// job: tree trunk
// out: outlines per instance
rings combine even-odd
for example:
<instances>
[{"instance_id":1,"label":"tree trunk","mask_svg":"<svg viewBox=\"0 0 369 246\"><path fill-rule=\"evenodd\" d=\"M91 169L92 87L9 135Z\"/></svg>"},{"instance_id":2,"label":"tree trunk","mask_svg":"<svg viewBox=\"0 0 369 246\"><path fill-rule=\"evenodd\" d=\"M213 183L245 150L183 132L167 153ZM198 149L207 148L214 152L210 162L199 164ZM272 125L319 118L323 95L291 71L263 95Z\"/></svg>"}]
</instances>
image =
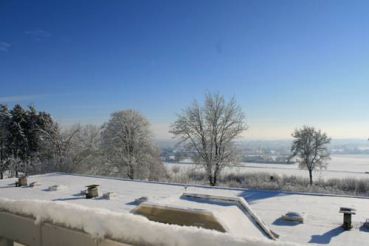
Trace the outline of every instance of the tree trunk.
<instances>
[{"instance_id":1,"label":"tree trunk","mask_svg":"<svg viewBox=\"0 0 369 246\"><path fill-rule=\"evenodd\" d=\"M132 166L130 170L130 176L132 177L130 177L133 181L134 177L134 170Z\"/></svg>"},{"instance_id":2,"label":"tree trunk","mask_svg":"<svg viewBox=\"0 0 369 246\"><path fill-rule=\"evenodd\" d=\"M213 176L209 175L208 176L209 185L212 186L212 177Z\"/></svg>"},{"instance_id":3,"label":"tree trunk","mask_svg":"<svg viewBox=\"0 0 369 246\"><path fill-rule=\"evenodd\" d=\"M24 175L27 176L28 174L28 161L25 161L25 162L24 166L25 164L24 169Z\"/></svg>"},{"instance_id":4,"label":"tree trunk","mask_svg":"<svg viewBox=\"0 0 369 246\"><path fill-rule=\"evenodd\" d=\"M128 167L128 172L127 176L131 179L133 180L134 178L134 167L130 165Z\"/></svg>"},{"instance_id":5,"label":"tree trunk","mask_svg":"<svg viewBox=\"0 0 369 246\"><path fill-rule=\"evenodd\" d=\"M309 176L310 182L310 186L314 185L313 184L312 170L309 170Z\"/></svg>"},{"instance_id":6,"label":"tree trunk","mask_svg":"<svg viewBox=\"0 0 369 246\"><path fill-rule=\"evenodd\" d=\"M216 186L217 180L216 176L209 175L208 178L210 187L211 186Z\"/></svg>"},{"instance_id":7,"label":"tree trunk","mask_svg":"<svg viewBox=\"0 0 369 246\"><path fill-rule=\"evenodd\" d=\"M15 171L15 177L18 178L19 176L17 168Z\"/></svg>"},{"instance_id":8,"label":"tree trunk","mask_svg":"<svg viewBox=\"0 0 369 246\"><path fill-rule=\"evenodd\" d=\"M209 183L210 186L214 186L213 181L213 179L212 175L208 175L208 179Z\"/></svg>"},{"instance_id":9,"label":"tree trunk","mask_svg":"<svg viewBox=\"0 0 369 246\"><path fill-rule=\"evenodd\" d=\"M3 179L3 172L0 172L0 179Z\"/></svg>"}]
</instances>

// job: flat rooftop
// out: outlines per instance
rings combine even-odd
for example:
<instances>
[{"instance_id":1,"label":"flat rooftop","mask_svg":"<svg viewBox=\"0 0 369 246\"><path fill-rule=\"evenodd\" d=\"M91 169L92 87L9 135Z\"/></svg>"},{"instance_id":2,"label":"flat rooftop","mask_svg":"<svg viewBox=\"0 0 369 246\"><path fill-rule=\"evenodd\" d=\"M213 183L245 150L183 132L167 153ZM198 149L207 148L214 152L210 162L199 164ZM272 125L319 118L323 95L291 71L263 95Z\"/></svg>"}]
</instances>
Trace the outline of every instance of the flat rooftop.
<instances>
[{"instance_id":1,"label":"flat rooftop","mask_svg":"<svg viewBox=\"0 0 369 246\"><path fill-rule=\"evenodd\" d=\"M16 179L6 179L0 181L0 197L15 200L29 199L34 200L59 201L95 208L101 208L120 213L127 213L137 206L136 198L147 197L149 202L157 204L208 210L212 212L228 228L230 233L238 237L249 237L258 238L264 237L260 231L234 206L221 206L215 203L199 202L181 199L182 193L193 193L232 197L242 197L247 201L254 212L275 232L281 237L277 241L287 242L340 245L363 245L369 241L369 230L365 229L362 225L369 216L369 199L361 198L292 193L242 190L238 189L216 188L157 183L141 181L134 181L103 177L94 177L75 175L69 175L57 173L38 175L28 177L28 183L37 181L40 186L19 188L14 186ZM115 192L115 196L112 200L100 199L85 199L81 194L85 186L98 183L100 195L107 192ZM343 215L338 212L340 207L351 207L356 209L357 213L353 217L353 229L345 232L341 227ZM304 224L287 223L279 218L288 211L298 212L304 215ZM59 190L49 192L48 187L59 184Z\"/></svg>"}]
</instances>

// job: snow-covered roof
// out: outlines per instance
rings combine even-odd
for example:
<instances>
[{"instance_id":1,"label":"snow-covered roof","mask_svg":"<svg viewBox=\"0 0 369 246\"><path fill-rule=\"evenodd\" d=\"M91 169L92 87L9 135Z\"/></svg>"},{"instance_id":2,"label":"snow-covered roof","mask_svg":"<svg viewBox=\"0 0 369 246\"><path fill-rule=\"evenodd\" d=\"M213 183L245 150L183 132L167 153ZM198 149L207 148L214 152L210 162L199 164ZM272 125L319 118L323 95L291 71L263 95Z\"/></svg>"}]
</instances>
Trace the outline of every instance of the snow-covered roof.
<instances>
[{"instance_id":1,"label":"snow-covered roof","mask_svg":"<svg viewBox=\"0 0 369 246\"><path fill-rule=\"evenodd\" d=\"M242 242L259 242L255 245L262 245L260 242L268 242L262 234L241 212L236 206L220 206L216 203L196 202L186 199L180 199L184 192L219 196L238 197L245 198L255 213L275 232L281 236L277 241L283 244L289 242L340 245L363 245L369 241L369 232L361 226L369 216L369 199L331 196L308 195L278 192L248 191L249 190L186 186L182 185L123 180L114 178L94 177L53 173L28 177L28 183L36 181L41 185L33 187L14 187L15 179L7 179L0 181L0 208L8 208L16 207L21 211L49 213L66 209L66 213L72 214L73 209L84 209L97 211L97 216L100 226L96 228L89 228L92 234L99 234L98 230L106 230L115 215L119 217L120 225L127 226L121 219L143 226L153 227L153 231L157 230L169 233L184 227L170 226L148 221L141 216L134 215L129 212L137 206L137 199L141 197L147 197L149 202L165 205L203 209L211 211L230 230L226 234L197 228L183 229L191 231L188 235L194 232L202 234L198 237L191 236L193 246L195 239L203 241L205 236L219 237L217 246L229 241ZM107 192L115 192L111 199L86 199L80 193L88 184L98 184L100 195ZM340 226L342 222L342 214L338 213L340 207L354 207L358 213L352 217L354 228L350 231L343 231ZM289 224L279 218L288 211L294 211L304 214L304 224ZM35 210L19 208L26 199L28 203L36 202ZM58 185L63 188L51 191L47 187ZM92 219L81 216L84 218L73 218L79 222L85 218L90 224ZM180 237L174 237L168 242L177 243ZM106 213L110 216L107 222L102 222ZM59 212L58 219L66 218ZM186 243L177 245L192 245ZM50 211L43 207L50 207ZM131 235L137 235L137 231Z\"/></svg>"}]
</instances>

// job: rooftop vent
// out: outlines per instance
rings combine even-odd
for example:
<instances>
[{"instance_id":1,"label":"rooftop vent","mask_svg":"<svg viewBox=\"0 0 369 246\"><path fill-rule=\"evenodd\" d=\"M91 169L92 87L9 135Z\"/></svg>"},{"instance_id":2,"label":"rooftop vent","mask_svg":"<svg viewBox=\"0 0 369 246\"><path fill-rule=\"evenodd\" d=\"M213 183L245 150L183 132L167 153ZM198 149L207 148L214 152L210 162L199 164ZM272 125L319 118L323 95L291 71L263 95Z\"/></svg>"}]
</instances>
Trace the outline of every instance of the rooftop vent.
<instances>
[{"instance_id":1,"label":"rooftop vent","mask_svg":"<svg viewBox=\"0 0 369 246\"><path fill-rule=\"evenodd\" d=\"M105 199L110 200L112 200L116 198L117 197L116 193L112 192L108 192L104 193L102 197Z\"/></svg>"},{"instance_id":2,"label":"rooftop vent","mask_svg":"<svg viewBox=\"0 0 369 246\"><path fill-rule=\"evenodd\" d=\"M85 186L87 187L86 198L86 199L90 199L93 198L98 197L98 186L100 185L93 184L91 185Z\"/></svg>"},{"instance_id":3,"label":"rooftop vent","mask_svg":"<svg viewBox=\"0 0 369 246\"><path fill-rule=\"evenodd\" d=\"M343 225L342 225L345 230L349 230L353 227L352 224L352 215L356 214L356 209L345 207L341 207L339 211L339 213L343 213Z\"/></svg>"},{"instance_id":4,"label":"rooftop vent","mask_svg":"<svg viewBox=\"0 0 369 246\"><path fill-rule=\"evenodd\" d=\"M304 220L302 215L296 212L289 212L287 213L281 217L283 220L296 222L303 223Z\"/></svg>"},{"instance_id":5,"label":"rooftop vent","mask_svg":"<svg viewBox=\"0 0 369 246\"><path fill-rule=\"evenodd\" d=\"M51 185L53 186L49 186L47 190L50 191L56 191L65 190L69 187L62 185Z\"/></svg>"},{"instance_id":6,"label":"rooftop vent","mask_svg":"<svg viewBox=\"0 0 369 246\"><path fill-rule=\"evenodd\" d=\"M27 186L27 177L25 176L21 176L23 177L20 177L16 183L15 182L16 187Z\"/></svg>"},{"instance_id":7,"label":"rooftop vent","mask_svg":"<svg viewBox=\"0 0 369 246\"><path fill-rule=\"evenodd\" d=\"M363 227L367 229L368 231L369 229L369 219L366 219L366 220L363 225Z\"/></svg>"}]
</instances>

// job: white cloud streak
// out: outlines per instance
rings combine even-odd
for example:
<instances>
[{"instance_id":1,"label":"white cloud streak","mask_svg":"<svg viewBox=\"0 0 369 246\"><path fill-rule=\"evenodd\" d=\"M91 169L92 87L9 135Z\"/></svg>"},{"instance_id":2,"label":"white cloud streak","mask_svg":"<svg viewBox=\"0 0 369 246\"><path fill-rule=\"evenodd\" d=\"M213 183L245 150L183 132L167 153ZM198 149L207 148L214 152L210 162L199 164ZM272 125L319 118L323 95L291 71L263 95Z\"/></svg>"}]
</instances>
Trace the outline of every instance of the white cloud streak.
<instances>
[{"instance_id":1,"label":"white cloud streak","mask_svg":"<svg viewBox=\"0 0 369 246\"><path fill-rule=\"evenodd\" d=\"M0 51L5 52L7 52L11 46L11 44L7 42L1 41L0 42Z\"/></svg>"},{"instance_id":2,"label":"white cloud streak","mask_svg":"<svg viewBox=\"0 0 369 246\"><path fill-rule=\"evenodd\" d=\"M1 97L0 95L0 103L15 103L24 101L28 101L37 99L41 97L43 97L43 95L20 95L16 96L9 96Z\"/></svg>"},{"instance_id":3,"label":"white cloud streak","mask_svg":"<svg viewBox=\"0 0 369 246\"><path fill-rule=\"evenodd\" d=\"M51 37L51 33L50 33L46 31L41 29L36 29L38 30L28 30L24 32L26 35L30 36L33 40L37 41L41 41L47 39Z\"/></svg>"}]
</instances>

